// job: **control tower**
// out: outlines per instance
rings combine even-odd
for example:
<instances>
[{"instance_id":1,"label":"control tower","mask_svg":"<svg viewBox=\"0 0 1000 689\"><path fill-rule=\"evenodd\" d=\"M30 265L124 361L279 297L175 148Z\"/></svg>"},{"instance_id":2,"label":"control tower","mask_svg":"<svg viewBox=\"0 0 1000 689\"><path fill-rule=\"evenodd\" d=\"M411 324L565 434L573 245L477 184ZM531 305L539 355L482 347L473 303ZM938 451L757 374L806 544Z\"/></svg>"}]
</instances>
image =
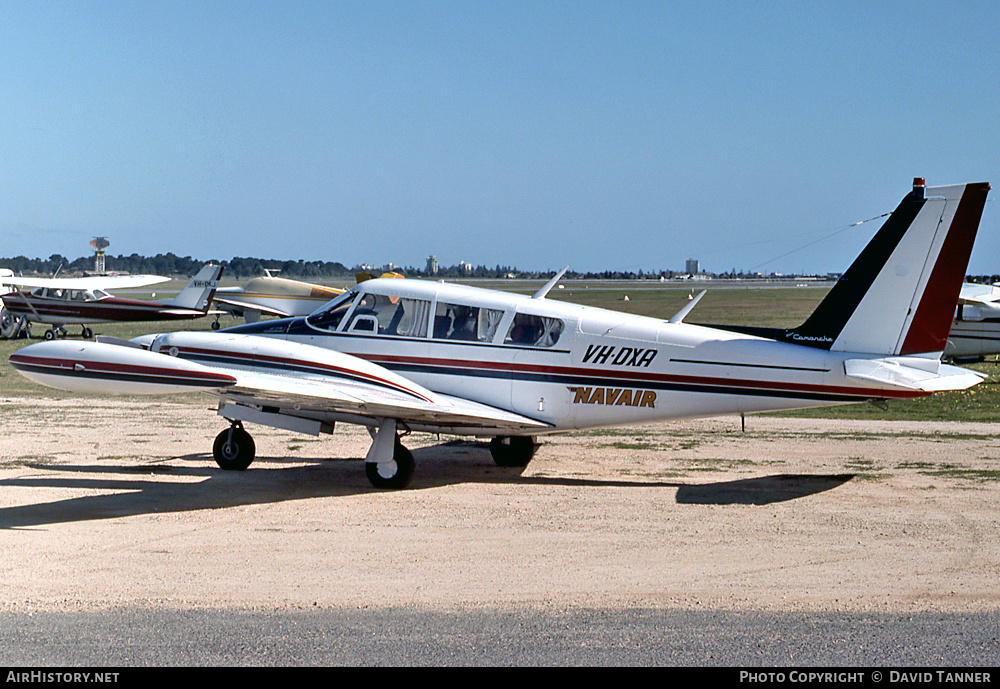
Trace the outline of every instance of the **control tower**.
<instances>
[{"instance_id":1,"label":"control tower","mask_svg":"<svg viewBox=\"0 0 1000 689\"><path fill-rule=\"evenodd\" d=\"M106 237L96 237L90 242L90 246L95 250L94 270L96 274L103 274L106 272L105 265L105 249L111 244Z\"/></svg>"}]
</instances>

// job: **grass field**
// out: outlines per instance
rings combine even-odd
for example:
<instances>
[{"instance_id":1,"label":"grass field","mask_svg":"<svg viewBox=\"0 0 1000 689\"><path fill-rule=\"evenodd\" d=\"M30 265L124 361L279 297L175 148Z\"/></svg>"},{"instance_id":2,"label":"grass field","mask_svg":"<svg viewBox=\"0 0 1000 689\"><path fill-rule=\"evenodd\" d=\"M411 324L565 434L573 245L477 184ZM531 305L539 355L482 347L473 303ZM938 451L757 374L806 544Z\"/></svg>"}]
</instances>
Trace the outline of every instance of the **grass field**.
<instances>
[{"instance_id":1,"label":"grass field","mask_svg":"<svg viewBox=\"0 0 1000 689\"><path fill-rule=\"evenodd\" d=\"M550 293L549 298L665 319L687 304L690 296L705 288L709 290L688 317L687 322L774 327L792 327L802 322L826 294L829 287L801 287L767 286L736 287L711 285L690 287L661 286L657 283L583 283L570 281ZM941 393L918 400L890 402L888 410L863 404L782 413L797 416L900 420L1000 421L1000 387L997 375L1000 371L994 361L967 366L990 376L984 382L966 391ZM9 397L24 395L62 396L70 394L35 385L18 374L9 364L8 355L30 343L26 340L0 340L0 396ZM211 330L212 317L192 321L167 323L109 324L93 326L98 334L129 338L147 333L177 330ZM531 294L542 283L494 283L487 285ZM40 341L45 327L36 323L31 342ZM224 316L221 321L223 328L243 321ZM71 338L79 338L79 326L67 326ZM190 400L205 403L205 396L192 394ZM163 296L170 292L170 285L163 285Z\"/></svg>"}]
</instances>

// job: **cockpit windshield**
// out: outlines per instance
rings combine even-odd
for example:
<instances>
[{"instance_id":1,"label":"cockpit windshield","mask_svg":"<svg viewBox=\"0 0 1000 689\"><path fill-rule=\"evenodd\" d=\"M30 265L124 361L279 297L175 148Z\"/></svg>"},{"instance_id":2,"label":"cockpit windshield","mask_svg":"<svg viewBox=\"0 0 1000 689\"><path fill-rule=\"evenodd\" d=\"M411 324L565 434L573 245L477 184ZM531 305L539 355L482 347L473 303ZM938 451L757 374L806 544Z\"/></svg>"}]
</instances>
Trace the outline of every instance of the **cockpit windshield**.
<instances>
[{"instance_id":1,"label":"cockpit windshield","mask_svg":"<svg viewBox=\"0 0 1000 689\"><path fill-rule=\"evenodd\" d=\"M357 295L356 290L350 290L338 296L306 318L306 323L312 327L320 330L335 331Z\"/></svg>"}]
</instances>

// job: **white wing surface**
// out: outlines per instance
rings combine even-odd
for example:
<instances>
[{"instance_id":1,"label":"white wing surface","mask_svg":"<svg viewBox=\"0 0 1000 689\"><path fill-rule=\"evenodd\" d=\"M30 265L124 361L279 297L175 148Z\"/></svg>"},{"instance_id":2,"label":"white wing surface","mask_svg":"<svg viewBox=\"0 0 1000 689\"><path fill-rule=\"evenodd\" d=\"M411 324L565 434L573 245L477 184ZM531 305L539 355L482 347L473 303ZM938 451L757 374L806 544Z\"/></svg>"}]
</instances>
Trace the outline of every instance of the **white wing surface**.
<instances>
[{"instance_id":1,"label":"white wing surface","mask_svg":"<svg viewBox=\"0 0 1000 689\"><path fill-rule=\"evenodd\" d=\"M287 317L291 315L289 312L275 308L248 301L244 301L229 295L222 296L218 290L213 299L216 303L226 305L237 309L258 311L265 314L281 317Z\"/></svg>"},{"instance_id":2,"label":"white wing surface","mask_svg":"<svg viewBox=\"0 0 1000 689\"><path fill-rule=\"evenodd\" d=\"M69 391L110 394L156 394L196 389L217 393L225 403L247 406L269 413L314 420L378 424L381 419L394 419L411 428L424 430L538 432L551 428L548 424L509 411L465 399L433 392L383 367L346 354L302 344L247 335L185 332L159 336L149 350L106 342L58 341L36 343L10 356L11 364L26 377L48 386Z\"/></svg>"},{"instance_id":3,"label":"white wing surface","mask_svg":"<svg viewBox=\"0 0 1000 689\"><path fill-rule=\"evenodd\" d=\"M109 276L96 276L73 278L34 278L14 276L6 276L0 277L0 283L20 287L30 288L43 287L53 289L67 289L90 290L96 289L109 290L135 288L166 282L171 278L155 275L113 275Z\"/></svg>"}]
</instances>

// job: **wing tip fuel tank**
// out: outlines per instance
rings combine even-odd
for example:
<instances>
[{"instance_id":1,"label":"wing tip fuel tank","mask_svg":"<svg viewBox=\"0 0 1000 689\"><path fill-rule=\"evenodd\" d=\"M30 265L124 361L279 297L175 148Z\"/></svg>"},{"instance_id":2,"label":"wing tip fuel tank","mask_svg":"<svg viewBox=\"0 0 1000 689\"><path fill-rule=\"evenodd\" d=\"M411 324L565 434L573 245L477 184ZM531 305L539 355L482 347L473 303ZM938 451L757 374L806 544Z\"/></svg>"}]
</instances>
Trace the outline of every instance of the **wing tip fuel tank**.
<instances>
[{"instance_id":1,"label":"wing tip fuel tank","mask_svg":"<svg viewBox=\"0 0 1000 689\"><path fill-rule=\"evenodd\" d=\"M105 394L161 394L197 390L211 390L233 386L237 381L235 377L189 361L150 352L146 350L98 342L49 341L31 345L9 356L12 367L27 378L42 385L72 392Z\"/></svg>"}]
</instances>

